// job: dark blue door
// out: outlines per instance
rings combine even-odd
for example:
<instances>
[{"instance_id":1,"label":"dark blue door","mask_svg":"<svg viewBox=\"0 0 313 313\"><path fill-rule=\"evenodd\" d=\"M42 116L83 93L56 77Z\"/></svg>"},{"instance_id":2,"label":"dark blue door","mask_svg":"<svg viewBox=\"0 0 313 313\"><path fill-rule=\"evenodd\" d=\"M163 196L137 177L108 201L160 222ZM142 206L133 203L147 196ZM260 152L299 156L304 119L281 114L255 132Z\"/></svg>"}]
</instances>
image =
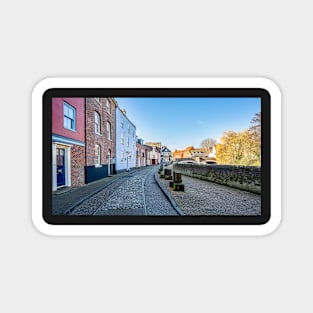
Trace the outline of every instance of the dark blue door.
<instances>
[{"instance_id":1,"label":"dark blue door","mask_svg":"<svg viewBox=\"0 0 313 313\"><path fill-rule=\"evenodd\" d=\"M61 186L65 185L65 149L56 148L57 168L57 186Z\"/></svg>"}]
</instances>

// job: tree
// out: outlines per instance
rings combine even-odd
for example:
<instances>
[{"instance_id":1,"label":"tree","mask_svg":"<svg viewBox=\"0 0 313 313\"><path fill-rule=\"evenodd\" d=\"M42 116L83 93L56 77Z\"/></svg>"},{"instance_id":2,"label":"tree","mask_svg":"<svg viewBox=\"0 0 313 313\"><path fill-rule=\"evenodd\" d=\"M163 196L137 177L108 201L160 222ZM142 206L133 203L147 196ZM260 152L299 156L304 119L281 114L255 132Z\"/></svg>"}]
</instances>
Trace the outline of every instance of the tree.
<instances>
[{"instance_id":1,"label":"tree","mask_svg":"<svg viewBox=\"0 0 313 313\"><path fill-rule=\"evenodd\" d=\"M217 141L216 140L211 138L206 138L208 139L204 139L201 143L201 147L207 151L209 152L212 151L213 147L214 146L215 146Z\"/></svg>"},{"instance_id":2,"label":"tree","mask_svg":"<svg viewBox=\"0 0 313 313\"><path fill-rule=\"evenodd\" d=\"M252 119L250 123L253 125L248 129L254 129L258 131L259 132L261 132L261 112L257 113L256 113Z\"/></svg>"},{"instance_id":3,"label":"tree","mask_svg":"<svg viewBox=\"0 0 313 313\"><path fill-rule=\"evenodd\" d=\"M261 165L261 117L261 113L256 113L254 117L252 118L251 122L252 126L248 129L250 143L250 147L251 157L250 161L252 164Z\"/></svg>"},{"instance_id":4,"label":"tree","mask_svg":"<svg viewBox=\"0 0 313 313\"><path fill-rule=\"evenodd\" d=\"M243 152L242 148L243 146L242 137L240 133L237 133L231 130L230 131L224 132L223 136L221 138L221 144L219 144L216 153L216 159L219 164L229 164L234 165L239 164L242 158Z\"/></svg>"},{"instance_id":5,"label":"tree","mask_svg":"<svg viewBox=\"0 0 313 313\"><path fill-rule=\"evenodd\" d=\"M237 133L231 130L224 133L220 140L221 143L216 145L216 160L218 164L242 165L247 166L261 166L261 113L256 113L251 122L252 126L248 129Z\"/></svg>"}]
</instances>

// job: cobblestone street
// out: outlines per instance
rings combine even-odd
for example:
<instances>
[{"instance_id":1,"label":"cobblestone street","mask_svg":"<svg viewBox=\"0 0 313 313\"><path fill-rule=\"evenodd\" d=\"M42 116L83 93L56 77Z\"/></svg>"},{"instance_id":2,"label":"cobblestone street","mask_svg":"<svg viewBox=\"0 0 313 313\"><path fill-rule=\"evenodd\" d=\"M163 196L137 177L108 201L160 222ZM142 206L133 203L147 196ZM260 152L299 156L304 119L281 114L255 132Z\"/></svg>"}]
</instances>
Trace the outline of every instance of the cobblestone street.
<instances>
[{"instance_id":1,"label":"cobblestone street","mask_svg":"<svg viewBox=\"0 0 313 313\"><path fill-rule=\"evenodd\" d=\"M185 191L174 191L169 186L169 181L159 178L157 171L160 166L149 166L136 169L116 175L103 183L103 187L98 181L95 191L88 195L88 188L92 187L92 184L76 191L76 194L83 194L82 200L72 204L71 208L61 211L60 209L66 201L61 198L67 198L70 203L75 195L75 191L70 191L66 194L61 193L53 197L54 211L56 215L63 215L61 214L82 216L97 215L97 216L110 215L163 216L192 215L224 215L237 216L241 215L250 216L261 215L261 196L256 194L182 175Z\"/></svg>"},{"instance_id":2,"label":"cobblestone street","mask_svg":"<svg viewBox=\"0 0 313 313\"><path fill-rule=\"evenodd\" d=\"M70 215L161 215L178 215L178 213L173 207L157 184L153 176L159 167L154 166L133 170L128 175L121 178L89 198L79 205L74 208L70 213Z\"/></svg>"},{"instance_id":3,"label":"cobblestone street","mask_svg":"<svg viewBox=\"0 0 313 313\"><path fill-rule=\"evenodd\" d=\"M235 216L242 215L246 216L248 215L252 216L261 214L261 196L259 195L233 188L202 180L182 175L182 179L185 186L185 192L174 191L169 186L169 182L163 179L159 179L160 182L173 198L182 211L187 215L228 215Z\"/></svg>"}]
</instances>

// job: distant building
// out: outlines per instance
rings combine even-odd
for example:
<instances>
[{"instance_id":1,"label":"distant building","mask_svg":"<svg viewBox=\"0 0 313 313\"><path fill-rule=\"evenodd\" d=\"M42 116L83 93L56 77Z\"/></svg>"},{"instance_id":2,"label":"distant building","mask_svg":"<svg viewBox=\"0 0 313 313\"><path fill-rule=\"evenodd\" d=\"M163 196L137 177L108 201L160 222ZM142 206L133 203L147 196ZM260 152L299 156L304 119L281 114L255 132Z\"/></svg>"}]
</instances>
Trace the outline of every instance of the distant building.
<instances>
[{"instance_id":1,"label":"distant building","mask_svg":"<svg viewBox=\"0 0 313 313\"><path fill-rule=\"evenodd\" d=\"M192 158L192 152L194 149L194 147L193 146L188 146L186 149L182 150L175 150L173 153L173 159L176 160L188 159Z\"/></svg>"},{"instance_id":2,"label":"distant building","mask_svg":"<svg viewBox=\"0 0 313 313\"><path fill-rule=\"evenodd\" d=\"M143 139L137 138L136 141L136 167L142 167L146 165L145 160L145 147L143 143Z\"/></svg>"},{"instance_id":3,"label":"distant building","mask_svg":"<svg viewBox=\"0 0 313 313\"><path fill-rule=\"evenodd\" d=\"M214 144L212 148L211 146L209 153L208 152L208 157L211 158L215 159L216 157L216 147Z\"/></svg>"},{"instance_id":4,"label":"distant building","mask_svg":"<svg viewBox=\"0 0 313 313\"><path fill-rule=\"evenodd\" d=\"M189 146L185 148L187 149L181 150L175 150L173 153L173 160L181 162L182 161L194 161L198 163L207 164L212 164L216 163L215 161L216 157L216 153L215 146L209 149L201 148L194 148L193 146Z\"/></svg>"},{"instance_id":5,"label":"distant building","mask_svg":"<svg viewBox=\"0 0 313 313\"><path fill-rule=\"evenodd\" d=\"M136 141L136 167L141 167L145 166L152 165L152 159L151 159L153 155L151 153L153 149L152 147L145 144L144 143L143 139L139 138L137 138Z\"/></svg>"},{"instance_id":6,"label":"distant building","mask_svg":"<svg viewBox=\"0 0 313 313\"><path fill-rule=\"evenodd\" d=\"M191 156L194 157L206 157L207 155L206 151L204 149L198 148L200 149L192 149L190 152Z\"/></svg>"},{"instance_id":7,"label":"distant building","mask_svg":"<svg viewBox=\"0 0 313 313\"><path fill-rule=\"evenodd\" d=\"M61 187L67 186L67 187L84 185L85 181L84 167L85 163L85 102L84 98L52 98L52 190L54 191Z\"/></svg>"},{"instance_id":8,"label":"distant building","mask_svg":"<svg viewBox=\"0 0 313 313\"><path fill-rule=\"evenodd\" d=\"M152 155L151 153L153 149L152 147L148 145L144 145L145 151L145 162L146 166L152 165L152 158L151 160Z\"/></svg>"},{"instance_id":9,"label":"distant building","mask_svg":"<svg viewBox=\"0 0 313 313\"><path fill-rule=\"evenodd\" d=\"M151 165L160 164L161 162L161 142L146 142L145 145L148 146L149 146L153 149L150 151L150 155Z\"/></svg>"},{"instance_id":10,"label":"distant building","mask_svg":"<svg viewBox=\"0 0 313 313\"><path fill-rule=\"evenodd\" d=\"M176 160L184 158L184 151L186 150L175 150L173 153L173 160Z\"/></svg>"},{"instance_id":11,"label":"distant building","mask_svg":"<svg viewBox=\"0 0 313 313\"><path fill-rule=\"evenodd\" d=\"M150 146L153 147L158 147L160 150L162 147L161 142L146 142L145 144Z\"/></svg>"},{"instance_id":12,"label":"distant building","mask_svg":"<svg viewBox=\"0 0 313 313\"><path fill-rule=\"evenodd\" d=\"M116 105L115 113L116 137L116 151L115 168L117 172L130 169L136 167L136 128L134 124L130 121L126 115L126 111L121 109Z\"/></svg>"},{"instance_id":13,"label":"distant building","mask_svg":"<svg viewBox=\"0 0 313 313\"><path fill-rule=\"evenodd\" d=\"M161 163L167 163L171 161L172 161L172 156L173 158L171 150L166 147L167 146L162 146L161 151Z\"/></svg>"}]
</instances>

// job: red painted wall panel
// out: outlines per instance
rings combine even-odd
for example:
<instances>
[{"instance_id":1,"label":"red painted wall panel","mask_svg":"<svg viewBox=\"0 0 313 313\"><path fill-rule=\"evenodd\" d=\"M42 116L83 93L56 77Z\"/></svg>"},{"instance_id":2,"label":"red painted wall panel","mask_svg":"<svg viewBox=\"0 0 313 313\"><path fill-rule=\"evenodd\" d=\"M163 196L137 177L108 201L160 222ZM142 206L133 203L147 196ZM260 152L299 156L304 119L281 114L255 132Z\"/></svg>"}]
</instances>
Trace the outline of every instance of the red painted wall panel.
<instances>
[{"instance_id":1,"label":"red painted wall panel","mask_svg":"<svg viewBox=\"0 0 313 313\"><path fill-rule=\"evenodd\" d=\"M52 98L52 133L66 137L72 139L80 141L85 142L85 112L84 108L85 104L85 98ZM63 105L64 101L76 109L76 130L74 131L64 128L64 120Z\"/></svg>"}]
</instances>

